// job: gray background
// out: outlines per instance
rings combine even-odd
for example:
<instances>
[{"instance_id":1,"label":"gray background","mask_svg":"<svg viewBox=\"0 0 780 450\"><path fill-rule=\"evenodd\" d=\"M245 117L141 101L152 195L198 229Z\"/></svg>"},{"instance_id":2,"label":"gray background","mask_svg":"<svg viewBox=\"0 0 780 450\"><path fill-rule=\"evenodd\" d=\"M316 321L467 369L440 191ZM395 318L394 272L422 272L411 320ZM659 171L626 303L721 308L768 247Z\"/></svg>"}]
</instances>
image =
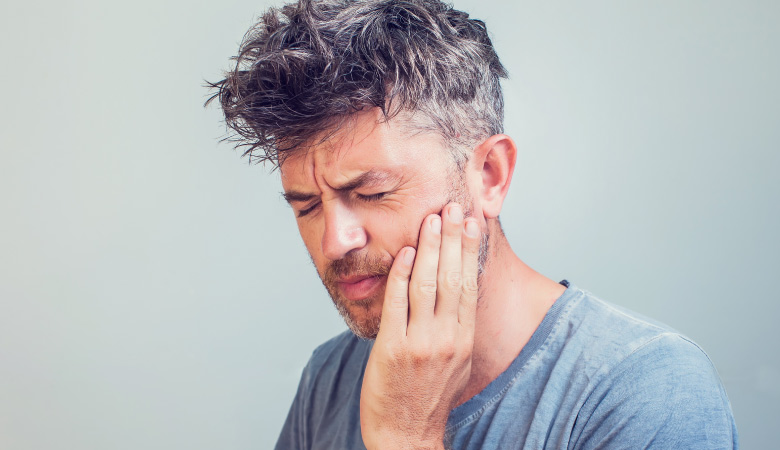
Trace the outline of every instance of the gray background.
<instances>
[{"instance_id":1,"label":"gray background","mask_svg":"<svg viewBox=\"0 0 780 450\"><path fill-rule=\"evenodd\" d=\"M0 449L268 449L275 440L295 390L301 368L315 346L344 328L316 277L296 231L293 216L279 196L278 175L240 159L229 146L216 143L224 133L217 108L203 109L203 79L217 79L253 18L267 6L265 1L3 2L0 11L0 128ZM604 298L667 322L699 342L714 360L730 395L744 448L770 448L780 419L780 353L777 349L779 218L780 108L780 8L775 1L513 2L460 1L455 5L487 21L497 49L512 76L506 83L506 130L520 145L519 161L502 220L520 258L553 279L566 278Z\"/></svg>"}]
</instances>

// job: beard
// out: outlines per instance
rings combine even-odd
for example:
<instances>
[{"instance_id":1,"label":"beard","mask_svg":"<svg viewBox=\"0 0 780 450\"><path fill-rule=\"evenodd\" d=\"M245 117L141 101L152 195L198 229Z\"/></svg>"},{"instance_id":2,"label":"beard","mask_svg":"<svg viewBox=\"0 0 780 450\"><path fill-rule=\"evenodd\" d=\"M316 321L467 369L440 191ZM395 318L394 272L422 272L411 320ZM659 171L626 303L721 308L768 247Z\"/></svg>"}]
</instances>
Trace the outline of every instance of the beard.
<instances>
[{"instance_id":1,"label":"beard","mask_svg":"<svg viewBox=\"0 0 780 450\"><path fill-rule=\"evenodd\" d=\"M337 310L353 333L359 338L365 340L376 340L380 326L382 306L384 301L385 285L372 296L356 301L351 301L345 298L340 294L337 280L342 276L356 275L377 276L382 277L385 284L393 262L392 258L383 258L365 253L349 253L342 258L328 264L323 273L318 273ZM456 176L446 204L456 201L464 207L464 217L471 217L473 210L473 199L469 195L462 177ZM478 286L481 286L481 279L488 261L490 241L488 230L484 229L481 234L478 263Z\"/></svg>"},{"instance_id":2,"label":"beard","mask_svg":"<svg viewBox=\"0 0 780 450\"><path fill-rule=\"evenodd\" d=\"M355 254L349 253L344 257L330 263L320 277L332 300L337 310L353 333L361 339L370 340L375 339L378 333L381 317L381 312L384 296L384 286L373 295L361 300L353 301L344 298L340 293L338 286L338 277L358 274L362 275L383 277L385 284L394 259L385 259L369 254Z\"/></svg>"}]
</instances>

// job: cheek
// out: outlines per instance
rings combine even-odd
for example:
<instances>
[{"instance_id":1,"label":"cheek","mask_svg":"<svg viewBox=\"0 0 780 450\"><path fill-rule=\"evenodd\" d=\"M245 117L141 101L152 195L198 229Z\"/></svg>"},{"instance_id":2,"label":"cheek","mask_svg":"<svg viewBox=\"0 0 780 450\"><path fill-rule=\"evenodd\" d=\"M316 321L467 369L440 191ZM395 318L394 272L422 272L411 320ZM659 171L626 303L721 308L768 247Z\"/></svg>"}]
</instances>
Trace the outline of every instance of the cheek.
<instances>
[{"instance_id":1,"label":"cheek","mask_svg":"<svg viewBox=\"0 0 780 450\"><path fill-rule=\"evenodd\" d=\"M428 215L433 214L440 214L444 204L437 203L433 206L422 205L418 202L409 202L413 205L403 211L399 211L393 214L382 214L377 216L373 222L371 234L377 244L394 258L402 248L407 246L417 248L421 226Z\"/></svg>"}]
</instances>

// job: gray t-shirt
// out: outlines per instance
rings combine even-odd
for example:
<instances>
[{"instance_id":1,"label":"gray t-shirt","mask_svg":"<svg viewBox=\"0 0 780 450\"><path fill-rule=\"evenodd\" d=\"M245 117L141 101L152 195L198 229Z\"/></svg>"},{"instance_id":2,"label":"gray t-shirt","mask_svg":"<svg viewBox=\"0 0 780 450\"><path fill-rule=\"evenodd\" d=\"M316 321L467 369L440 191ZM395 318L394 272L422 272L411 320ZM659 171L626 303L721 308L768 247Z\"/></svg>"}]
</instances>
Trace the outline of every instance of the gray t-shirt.
<instances>
[{"instance_id":1,"label":"gray t-shirt","mask_svg":"<svg viewBox=\"0 0 780 450\"><path fill-rule=\"evenodd\" d=\"M727 396L712 362L695 343L669 328L607 303L564 281L568 288L549 310L542 322L510 367L478 394L451 412L446 427L445 441L448 448L459 449L737 449L737 431ZM359 340L349 330L317 348L304 370L297 393L275 449L363 449L359 418L359 404L363 373L373 342Z\"/></svg>"}]
</instances>

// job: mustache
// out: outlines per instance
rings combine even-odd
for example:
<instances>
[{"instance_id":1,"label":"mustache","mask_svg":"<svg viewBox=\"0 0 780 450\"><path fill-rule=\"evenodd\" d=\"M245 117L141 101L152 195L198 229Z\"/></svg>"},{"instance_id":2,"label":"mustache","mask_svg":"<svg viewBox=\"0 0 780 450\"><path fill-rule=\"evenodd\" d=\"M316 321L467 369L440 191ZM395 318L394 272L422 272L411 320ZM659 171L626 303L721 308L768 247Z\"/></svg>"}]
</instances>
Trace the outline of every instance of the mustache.
<instances>
[{"instance_id":1,"label":"mustache","mask_svg":"<svg viewBox=\"0 0 780 450\"><path fill-rule=\"evenodd\" d=\"M328 264L323 274L322 279L325 284L331 286L335 285L340 277L354 275L377 276L384 276L388 275L393 262L393 259L384 259L378 256L365 253L363 254L348 254L344 257Z\"/></svg>"}]
</instances>

